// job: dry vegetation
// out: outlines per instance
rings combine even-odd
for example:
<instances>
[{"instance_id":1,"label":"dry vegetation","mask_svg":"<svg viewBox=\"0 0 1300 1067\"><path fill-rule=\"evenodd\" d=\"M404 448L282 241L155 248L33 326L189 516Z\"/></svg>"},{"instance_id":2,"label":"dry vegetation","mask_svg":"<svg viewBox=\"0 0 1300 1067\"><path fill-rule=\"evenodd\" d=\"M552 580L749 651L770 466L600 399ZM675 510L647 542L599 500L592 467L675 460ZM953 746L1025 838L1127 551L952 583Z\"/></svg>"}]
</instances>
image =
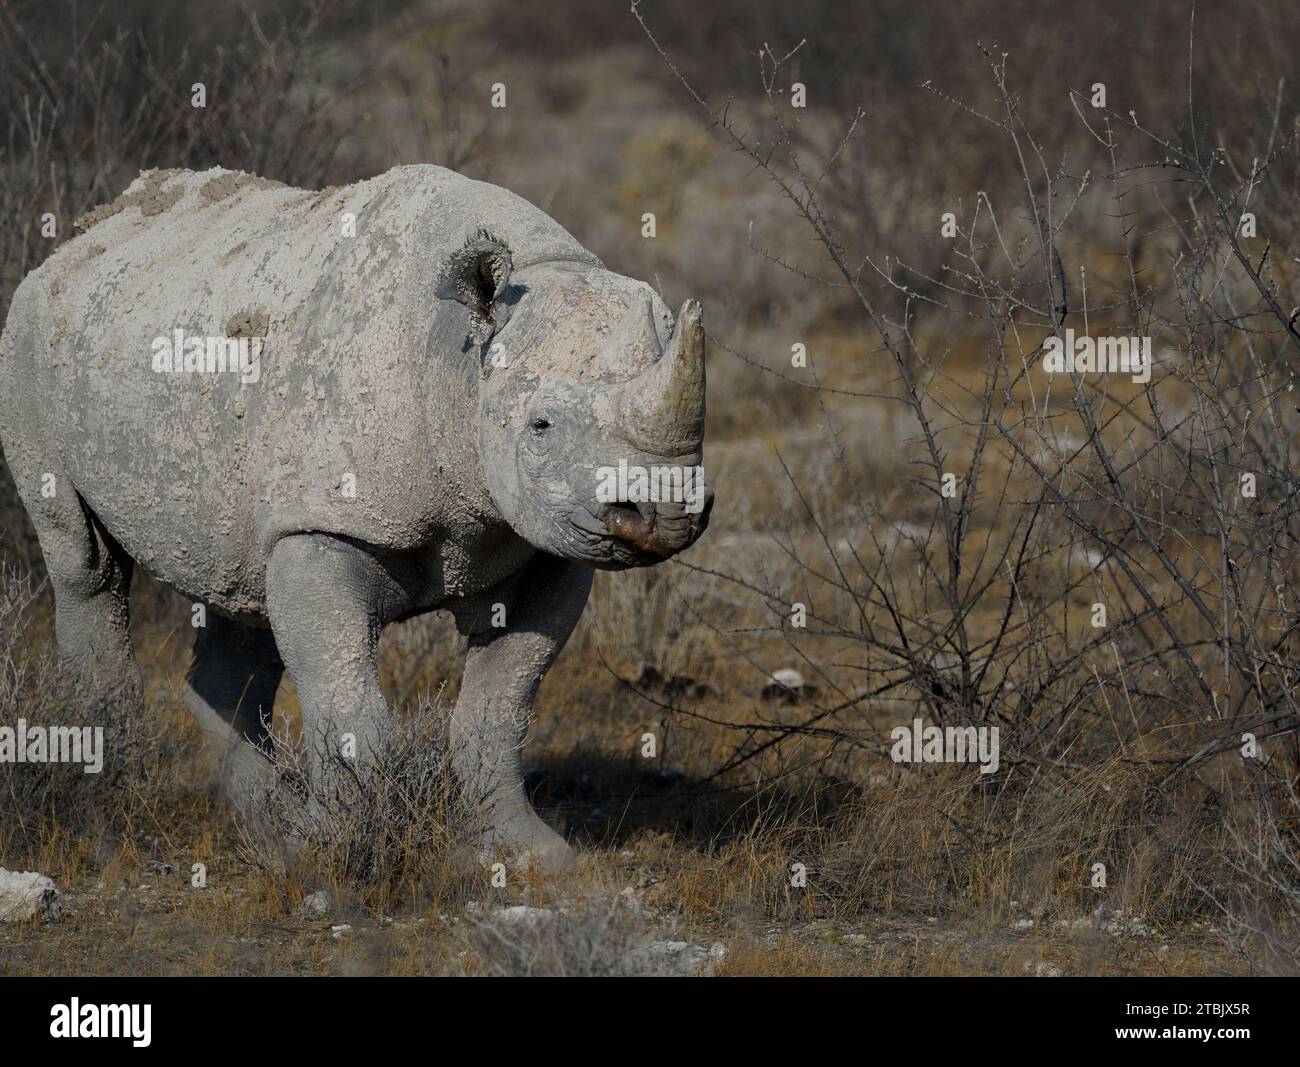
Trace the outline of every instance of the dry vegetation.
<instances>
[{"instance_id":1,"label":"dry vegetation","mask_svg":"<svg viewBox=\"0 0 1300 1067\"><path fill-rule=\"evenodd\" d=\"M410 4L222 7L204 18L137 5L0 3L0 304L87 211L148 166L233 166L300 184L344 183L404 162L439 162L516 190L553 215L613 268L705 303L711 342L707 465L719 499L708 535L679 561L647 572L600 575L584 620L542 689L529 754L535 803L584 850L578 870L556 882L530 876L497 889L473 861L438 744L463 650L444 620L420 619L384 635L383 683L400 713L379 781L336 784L325 821L305 826L289 797L276 817L301 845L294 854L229 818L203 776L199 740L178 699L188 658L188 605L138 575L132 627L148 685L147 714L120 723L129 743L109 774L0 765L0 865L54 875L72 905L62 924L0 928L0 973L662 973L662 940L725 945L717 974L1119 974L1294 973L1300 969L1300 834L1295 463L1300 110L1288 68L1300 28L1280 1L1197 12L1193 38L1189 5L970 3L928 14L897 0L805 4L559 1L546 5ZM0 721L64 722L75 698L58 672L50 595L27 521L7 484L0 496ZM1041 342L1062 330L1154 338L1152 378L1044 375ZM1000 727L1000 769L891 762L889 730L914 719ZM771 693L768 675L792 666L807 680L800 694ZM304 897L328 888L330 912L301 918ZM508 84L508 108L487 107L496 81ZM209 108L189 106L194 81L208 85ZM207 865L207 889L189 886L190 864ZM809 107L790 107L792 83L807 84ZM658 216L656 240L639 236L644 211ZM41 212L57 216L58 238L40 236ZM1240 755L1245 732L1259 738L1258 758Z\"/></svg>"}]
</instances>

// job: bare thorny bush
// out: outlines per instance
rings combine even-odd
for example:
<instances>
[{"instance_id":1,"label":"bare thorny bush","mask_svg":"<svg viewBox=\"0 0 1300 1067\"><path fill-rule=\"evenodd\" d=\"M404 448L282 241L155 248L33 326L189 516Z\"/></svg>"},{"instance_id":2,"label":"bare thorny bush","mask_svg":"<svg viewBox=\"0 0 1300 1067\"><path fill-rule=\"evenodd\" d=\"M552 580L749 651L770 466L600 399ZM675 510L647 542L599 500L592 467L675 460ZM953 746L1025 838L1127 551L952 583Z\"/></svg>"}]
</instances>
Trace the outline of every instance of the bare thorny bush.
<instances>
[{"instance_id":1,"label":"bare thorny bush","mask_svg":"<svg viewBox=\"0 0 1300 1067\"><path fill-rule=\"evenodd\" d=\"M237 819L243 857L254 866L362 892L372 904L406 902L431 893L465 890L481 828L472 807L463 802L454 782L448 754L447 709L440 699L422 698L376 724L376 743L358 758L318 742L310 760L303 744L287 738L277 747L276 776L258 796L251 812Z\"/></svg>"},{"instance_id":2,"label":"bare thorny bush","mask_svg":"<svg viewBox=\"0 0 1300 1067\"><path fill-rule=\"evenodd\" d=\"M1024 116L1004 52L980 44L991 77L992 108L951 99L929 82L938 106L957 109L1011 155L1020 185L920 211L938 239L944 211L955 221L939 271L914 269L884 246L853 247L854 232L880 233L861 219L860 175L842 172L851 146L871 136L861 110L831 136L792 107L783 81L797 52L759 51L764 116L707 101L663 49L634 3L632 12L711 130L777 188L810 231L824 259L811 265L752 236L750 248L792 279L855 305L870 337L850 371L775 371L714 337L710 341L794 388L814 392L836 477L829 493L781 459L795 516L773 539L786 579L778 583L735 572L710 577L759 598L793 658L814 675L823 695L802 716L748 724L725 769L738 769L784 747L821 746L823 771L848 768L850 754L883 755L889 729L913 720L1000 727L1003 767L992 780L969 770L964 798L950 797L957 845L985 853L1017 846L1034 810L1059 820L1063 796L1092 797L1069 826L1077 839L1057 872L1084 885L1090 863L1131 861L1140 834L1183 812L1202 846L1188 858L1185 834L1174 834L1165 857L1201 865L1191 874L1169 870L1184 909L1247 897L1294 913L1297 896L1296 751L1297 491L1289 444L1297 425L1292 369L1299 342L1295 263L1278 250L1296 246L1297 117L1283 114L1283 85L1232 149L1196 119L1194 34L1187 43L1187 112L1165 133L1118 106L1096 106L1093 91L1069 91L1078 142L1053 160ZM1043 373L1043 340L1076 335L1151 337L1156 365L1145 385L1106 375ZM912 431L899 445L899 491L874 500L843 430L882 401L903 408ZM1226 829L1221 813L1239 804L1266 817L1246 850ZM806 650L814 643L835 649L835 670ZM792 604L807 604L807 630L790 625ZM1220 848L1234 858L1227 870L1206 862ZM701 623L722 634L726 625L701 613ZM979 335L979 354L957 349Z\"/></svg>"},{"instance_id":3,"label":"bare thorny bush","mask_svg":"<svg viewBox=\"0 0 1300 1067\"><path fill-rule=\"evenodd\" d=\"M32 863L53 832L84 839L132 824L150 823L152 810L170 783L175 767L193 753L179 746L167 746L157 724L135 714L126 702L112 704L96 723L123 758L105 760L97 773L87 773L80 763L0 761L0 790L5 816L0 832L0 852L22 856ZM21 720L31 730L67 725L66 710L85 699L61 669L50 628L38 625L41 588L31 575L6 565L0 567L0 723L17 732Z\"/></svg>"}]
</instances>

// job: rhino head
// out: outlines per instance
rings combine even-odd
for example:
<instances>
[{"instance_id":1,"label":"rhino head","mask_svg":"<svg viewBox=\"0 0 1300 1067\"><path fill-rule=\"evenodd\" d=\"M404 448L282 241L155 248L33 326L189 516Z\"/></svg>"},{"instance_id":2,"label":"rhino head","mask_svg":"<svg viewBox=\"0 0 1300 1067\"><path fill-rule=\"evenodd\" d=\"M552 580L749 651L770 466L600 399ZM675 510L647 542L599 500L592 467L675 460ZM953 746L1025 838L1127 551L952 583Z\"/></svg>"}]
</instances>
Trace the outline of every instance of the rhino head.
<instances>
[{"instance_id":1,"label":"rhino head","mask_svg":"<svg viewBox=\"0 0 1300 1067\"><path fill-rule=\"evenodd\" d=\"M675 318L648 285L585 263L552 260L513 272L509 248L482 230L445 264L437 294L468 307L468 345L479 349L479 451L491 500L514 531L540 551L608 570L658 563L691 545L706 528L714 497L702 474L705 391L704 336L699 303L687 300Z\"/></svg>"}]
</instances>

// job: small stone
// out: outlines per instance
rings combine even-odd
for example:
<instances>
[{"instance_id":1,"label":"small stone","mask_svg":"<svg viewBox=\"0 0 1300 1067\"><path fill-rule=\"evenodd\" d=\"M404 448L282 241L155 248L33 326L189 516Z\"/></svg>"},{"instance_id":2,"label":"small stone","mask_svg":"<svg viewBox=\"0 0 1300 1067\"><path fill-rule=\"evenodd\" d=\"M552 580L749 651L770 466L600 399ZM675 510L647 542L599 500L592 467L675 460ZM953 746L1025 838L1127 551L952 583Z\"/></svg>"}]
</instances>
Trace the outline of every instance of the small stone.
<instances>
[{"instance_id":1,"label":"small stone","mask_svg":"<svg viewBox=\"0 0 1300 1067\"><path fill-rule=\"evenodd\" d=\"M331 902L329 893L325 890L317 890L304 898L297 911L297 917L303 921L310 921L322 919L329 913Z\"/></svg>"},{"instance_id":2,"label":"small stone","mask_svg":"<svg viewBox=\"0 0 1300 1067\"><path fill-rule=\"evenodd\" d=\"M59 891L51 879L37 872L12 872L0 867L0 921L23 921L38 917L43 923L57 921L62 914Z\"/></svg>"},{"instance_id":3,"label":"small stone","mask_svg":"<svg viewBox=\"0 0 1300 1067\"><path fill-rule=\"evenodd\" d=\"M793 668L784 668L774 671L760 695L764 701L780 700L789 703L796 703L802 698L814 697L817 693L816 687L807 684L802 673Z\"/></svg>"},{"instance_id":4,"label":"small stone","mask_svg":"<svg viewBox=\"0 0 1300 1067\"><path fill-rule=\"evenodd\" d=\"M540 908L523 905L517 905L500 909L492 914L495 919L508 925L515 926L526 929L539 929L548 925L554 920L556 913L550 909Z\"/></svg>"},{"instance_id":5,"label":"small stone","mask_svg":"<svg viewBox=\"0 0 1300 1067\"><path fill-rule=\"evenodd\" d=\"M653 941L634 953L657 972L673 976L706 976L711 973L716 963L725 956L726 950L724 945L717 943L707 949L700 945L683 941Z\"/></svg>"},{"instance_id":6,"label":"small stone","mask_svg":"<svg viewBox=\"0 0 1300 1067\"><path fill-rule=\"evenodd\" d=\"M804 676L797 670L792 668L783 668L774 672L769 679L769 684L781 686L789 690L796 691L801 690L805 684Z\"/></svg>"}]
</instances>

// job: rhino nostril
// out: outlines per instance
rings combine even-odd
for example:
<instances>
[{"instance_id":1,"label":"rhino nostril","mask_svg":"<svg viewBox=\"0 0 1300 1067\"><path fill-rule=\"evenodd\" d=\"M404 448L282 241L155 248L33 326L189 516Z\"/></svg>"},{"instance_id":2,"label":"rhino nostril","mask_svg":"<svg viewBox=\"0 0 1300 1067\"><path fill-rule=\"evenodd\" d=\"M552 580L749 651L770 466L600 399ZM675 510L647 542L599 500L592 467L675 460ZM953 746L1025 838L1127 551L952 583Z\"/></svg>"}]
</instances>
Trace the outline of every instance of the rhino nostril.
<instances>
[{"instance_id":1,"label":"rhino nostril","mask_svg":"<svg viewBox=\"0 0 1300 1067\"><path fill-rule=\"evenodd\" d=\"M681 546L662 543L655 535L655 513L652 507L647 510L625 502L616 502L605 505L601 510L600 519L611 534L645 552L665 558L673 554Z\"/></svg>"},{"instance_id":2,"label":"rhino nostril","mask_svg":"<svg viewBox=\"0 0 1300 1067\"><path fill-rule=\"evenodd\" d=\"M607 504L601 510L600 518L609 532L623 539L633 540L648 534L651 523L634 504L619 501Z\"/></svg>"}]
</instances>

